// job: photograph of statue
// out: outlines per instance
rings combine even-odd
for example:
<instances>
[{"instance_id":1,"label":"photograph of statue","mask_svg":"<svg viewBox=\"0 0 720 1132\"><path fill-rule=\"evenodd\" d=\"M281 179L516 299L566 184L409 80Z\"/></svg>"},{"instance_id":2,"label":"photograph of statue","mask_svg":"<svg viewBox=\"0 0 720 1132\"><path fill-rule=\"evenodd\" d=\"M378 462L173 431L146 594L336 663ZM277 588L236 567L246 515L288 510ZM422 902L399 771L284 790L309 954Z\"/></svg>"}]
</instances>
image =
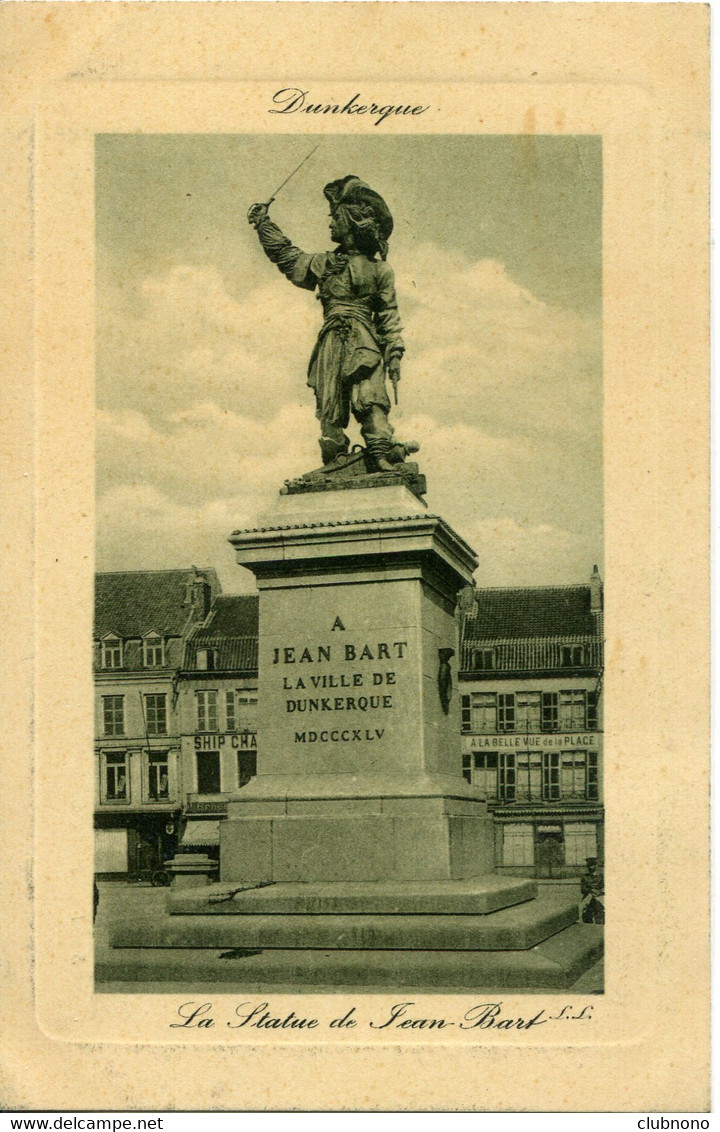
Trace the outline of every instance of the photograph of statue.
<instances>
[{"instance_id":1,"label":"photograph of statue","mask_svg":"<svg viewBox=\"0 0 720 1132\"><path fill-rule=\"evenodd\" d=\"M94 645L96 798L94 895L97 993L161 992L183 988L402 991L601 992L604 904L601 259L602 145L595 136L225 135L100 135L96 144L98 483L98 548Z\"/></svg>"}]
</instances>

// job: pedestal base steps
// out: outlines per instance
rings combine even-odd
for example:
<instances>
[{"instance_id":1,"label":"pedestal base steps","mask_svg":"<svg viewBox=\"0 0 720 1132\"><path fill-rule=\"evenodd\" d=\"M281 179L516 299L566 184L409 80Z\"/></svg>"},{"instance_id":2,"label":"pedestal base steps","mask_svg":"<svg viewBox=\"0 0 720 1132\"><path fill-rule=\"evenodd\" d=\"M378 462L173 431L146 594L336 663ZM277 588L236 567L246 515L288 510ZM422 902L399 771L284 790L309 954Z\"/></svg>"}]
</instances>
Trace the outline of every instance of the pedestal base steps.
<instances>
[{"instance_id":1,"label":"pedestal base steps","mask_svg":"<svg viewBox=\"0 0 720 1132\"><path fill-rule=\"evenodd\" d=\"M462 991L486 987L541 991L570 987L602 954L602 929L577 923L577 903L563 897L538 895L534 880L487 876L466 881L357 883L271 884L239 891L226 884L169 894L166 915L161 919L116 925L111 934L111 953L96 970L99 983L150 982L192 979L192 983L272 990L291 987L307 990L351 987L360 991L394 987Z\"/></svg>"}]
</instances>

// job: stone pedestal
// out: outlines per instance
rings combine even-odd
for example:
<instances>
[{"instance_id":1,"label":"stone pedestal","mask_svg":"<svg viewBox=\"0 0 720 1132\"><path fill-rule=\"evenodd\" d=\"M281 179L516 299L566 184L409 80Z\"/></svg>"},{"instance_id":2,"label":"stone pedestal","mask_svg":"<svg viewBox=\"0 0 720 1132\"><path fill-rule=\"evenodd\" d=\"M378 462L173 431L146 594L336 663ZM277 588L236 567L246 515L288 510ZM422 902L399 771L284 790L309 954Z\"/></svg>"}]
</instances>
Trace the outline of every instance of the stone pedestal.
<instances>
[{"instance_id":1,"label":"stone pedestal","mask_svg":"<svg viewBox=\"0 0 720 1132\"><path fill-rule=\"evenodd\" d=\"M258 776L229 804L227 821L221 823L221 880L241 883L465 879L493 871L492 824L482 797L462 777L458 692L450 687L457 664L457 590L470 583L477 561L471 548L402 483L377 487L282 496L259 529L235 532L231 539L239 563L254 571L260 593Z\"/></svg>"},{"instance_id":2,"label":"stone pedestal","mask_svg":"<svg viewBox=\"0 0 720 1132\"><path fill-rule=\"evenodd\" d=\"M205 854L199 853L180 853L165 863L166 870L171 874L171 885L173 889L183 889L207 886L217 879L218 863Z\"/></svg>"}]
</instances>

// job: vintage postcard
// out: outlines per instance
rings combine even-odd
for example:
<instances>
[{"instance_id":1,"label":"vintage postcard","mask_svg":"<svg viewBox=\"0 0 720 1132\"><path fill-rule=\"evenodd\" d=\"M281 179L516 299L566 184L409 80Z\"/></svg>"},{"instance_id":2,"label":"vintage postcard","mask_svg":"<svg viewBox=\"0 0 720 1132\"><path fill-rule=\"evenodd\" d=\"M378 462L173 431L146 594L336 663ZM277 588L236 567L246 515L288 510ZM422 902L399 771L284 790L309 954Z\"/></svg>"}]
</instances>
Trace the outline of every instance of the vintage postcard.
<instances>
[{"instance_id":1,"label":"vintage postcard","mask_svg":"<svg viewBox=\"0 0 720 1132\"><path fill-rule=\"evenodd\" d=\"M5 757L15 820L7 831L7 1013L6 1108L706 1110L709 1102L708 595L708 11L701 5L300 3L165 5L7 4L7 235L16 339L7 398L7 598L6 711L21 722Z\"/></svg>"}]
</instances>

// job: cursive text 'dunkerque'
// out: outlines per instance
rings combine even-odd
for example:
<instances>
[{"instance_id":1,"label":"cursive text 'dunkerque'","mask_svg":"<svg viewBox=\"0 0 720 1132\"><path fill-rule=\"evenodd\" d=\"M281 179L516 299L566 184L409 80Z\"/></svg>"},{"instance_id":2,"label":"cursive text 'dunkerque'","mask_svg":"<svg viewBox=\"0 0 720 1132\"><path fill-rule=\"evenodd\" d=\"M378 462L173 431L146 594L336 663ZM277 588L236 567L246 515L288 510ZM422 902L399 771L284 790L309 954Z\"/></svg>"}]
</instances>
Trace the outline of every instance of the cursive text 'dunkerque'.
<instances>
[{"instance_id":1,"label":"cursive text 'dunkerque'","mask_svg":"<svg viewBox=\"0 0 720 1132\"><path fill-rule=\"evenodd\" d=\"M379 125L391 116L416 117L425 113L430 109L429 105L406 103L382 103L364 98L359 91L346 101L324 100L314 100L309 91L296 87L285 87L275 92L268 112L275 114L287 114L300 113L308 115L369 115L376 118L374 125Z\"/></svg>"}]
</instances>

